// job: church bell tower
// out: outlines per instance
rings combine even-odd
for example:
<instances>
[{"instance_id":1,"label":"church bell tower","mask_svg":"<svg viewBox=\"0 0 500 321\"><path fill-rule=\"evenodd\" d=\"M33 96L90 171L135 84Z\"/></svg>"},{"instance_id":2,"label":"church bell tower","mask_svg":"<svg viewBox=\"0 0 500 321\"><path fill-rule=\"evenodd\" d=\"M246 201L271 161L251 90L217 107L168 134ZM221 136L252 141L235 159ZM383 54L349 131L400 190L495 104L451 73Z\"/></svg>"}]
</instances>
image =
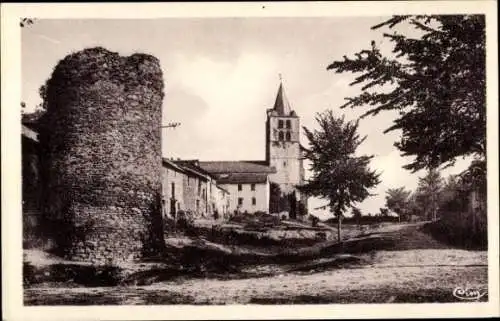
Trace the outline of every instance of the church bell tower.
<instances>
[{"instance_id":1,"label":"church bell tower","mask_svg":"<svg viewBox=\"0 0 500 321\"><path fill-rule=\"evenodd\" d=\"M290 105L285 94L283 83L281 80L273 108L267 110L266 133L266 160L268 164L276 169L276 173L270 175L270 181L279 185L283 195L294 195L297 202L300 200L307 210L307 200L295 187L304 183L304 171L300 141L300 119Z\"/></svg>"}]
</instances>

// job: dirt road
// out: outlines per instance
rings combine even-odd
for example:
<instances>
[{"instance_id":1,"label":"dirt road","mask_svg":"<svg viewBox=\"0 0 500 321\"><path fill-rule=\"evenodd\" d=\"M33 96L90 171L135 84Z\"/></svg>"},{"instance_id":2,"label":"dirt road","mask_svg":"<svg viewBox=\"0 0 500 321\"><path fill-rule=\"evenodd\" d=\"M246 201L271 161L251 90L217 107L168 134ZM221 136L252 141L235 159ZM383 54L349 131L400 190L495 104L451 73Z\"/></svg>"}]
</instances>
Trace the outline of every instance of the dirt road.
<instances>
[{"instance_id":1,"label":"dirt road","mask_svg":"<svg viewBox=\"0 0 500 321\"><path fill-rule=\"evenodd\" d=\"M456 302L461 301L452 295L456 287L477 289L483 291L487 289L487 259L486 252L449 249L430 249L428 250L382 251L376 253L371 264L363 267L334 269L320 272L312 271L297 273L288 273L265 277L227 280L213 279L182 279L145 286L83 288L38 287L25 289L25 305L45 305L68 304L74 305L147 304L251 304L330 303L437 302ZM487 294L479 299L486 302Z\"/></svg>"}]
</instances>

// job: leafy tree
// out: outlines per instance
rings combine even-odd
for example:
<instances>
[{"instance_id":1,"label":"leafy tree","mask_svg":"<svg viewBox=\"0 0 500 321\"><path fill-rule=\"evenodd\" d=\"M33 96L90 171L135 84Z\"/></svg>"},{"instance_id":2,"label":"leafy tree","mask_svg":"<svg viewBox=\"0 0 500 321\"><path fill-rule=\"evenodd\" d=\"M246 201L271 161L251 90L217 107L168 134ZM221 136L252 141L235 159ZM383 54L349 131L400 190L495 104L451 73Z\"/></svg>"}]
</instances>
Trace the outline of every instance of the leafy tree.
<instances>
[{"instance_id":1,"label":"leafy tree","mask_svg":"<svg viewBox=\"0 0 500 321\"><path fill-rule=\"evenodd\" d=\"M278 183L272 182L270 184L270 190L269 209L270 213L279 213L283 211L288 211L292 217L292 206L293 200L297 201L294 193L288 193L290 194L283 193Z\"/></svg>"},{"instance_id":2,"label":"leafy tree","mask_svg":"<svg viewBox=\"0 0 500 321\"><path fill-rule=\"evenodd\" d=\"M464 199L468 201L474 208L474 212L481 213L486 216L487 183L486 160L473 160L468 169L459 175L459 182Z\"/></svg>"},{"instance_id":3,"label":"leafy tree","mask_svg":"<svg viewBox=\"0 0 500 321\"><path fill-rule=\"evenodd\" d=\"M298 204L298 214L302 216L304 216L308 214L307 208L305 203L301 201L299 201Z\"/></svg>"},{"instance_id":4,"label":"leafy tree","mask_svg":"<svg viewBox=\"0 0 500 321\"><path fill-rule=\"evenodd\" d=\"M460 188L461 190L461 185L459 179L457 175L450 175L444 180L443 181L443 186L441 192L441 200L445 202L446 200L454 198L456 193Z\"/></svg>"},{"instance_id":5,"label":"leafy tree","mask_svg":"<svg viewBox=\"0 0 500 321\"><path fill-rule=\"evenodd\" d=\"M389 212L388 208L380 208L380 216L385 218L389 216Z\"/></svg>"},{"instance_id":6,"label":"leafy tree","mask_svg":"<svg viewBox=\"0 0 500 321\"><path fill-rule=\"evenodd\" d=\"M379 174L369 169L369 163L373 156L355 156L356 150L366 137L361 138L358 134L358 122L347 122L343 116L339 118L335 117L333 111L329 110L323 113L318 113L316 119L320 129L311 130L303 128L309 143L309 147L304 149L304 156L311 164L312 177L298 188L307 194L329 200L323 208L327 208L337 217L338 225L338 239L341 240L341 222L344 212L358 202L363 201L366 197L370 196L369 189L379 184Z\"/></svg>"},{"instance_id":7,"label":"leafy tree","mask_svg":"<svg viewBox=\"0 0 500 321\"><path fill-rule=\"evenodd\" d=\"M361 210L357 207L353 207L352 210L353 217L355 220L357 225L360 225L362 216L362 214Z\"/></svg>"},{"instance_id":8,"label":"leafy tree","mask_svg":"<svg viewBox=\"0 0 500 321\"><path fill-rule=\"evenodd\" d=\"M460 174L460 184L462 184L463 188L472 190L476 190L483 194L486 194L487 187L486 162L485 160L474 160L470 165L467 170Z\"/></svg>"},{"instance_id":9,"label":"leafy tree","mask_svg":"<svg viewBox=\"0 0 500 321\"><path fill-rule=\"evenodd\" d=\"M422 220L426 220L426 216L425 209L423 212L421 203L422 199L422 198L418 191L413 191L408 198L407 207L407 211L408 219L412 220L418 218Z\"/></svg>"},{"instance_id":10,"label":"leafy tree","mask_svg":"<svg viewBox=\"0 0 500 321\"><path fill-rule=\"evenodd\" d=\"M407 219L408 214L408 200L410 196L411 192L404 189L404 187L398 187L400 188L388 189L386 192L386 207L391 210L398 214L399 218Z\"/></svg>"},{"instance_id":11,"label":"leafy tree","mask_svg":"<svg viewBox=\"0 0 500 321\"><path fill-rule=\"evenodd\" d=\"M342 61L335 61L326 68L339 73L351 72L359 74L350 85L362 85L362 92L354 97L346 98L347 102L341 108L368 107L363 117L385 111L397 111L400 115L386 131L402 130L401 140L394 144L405 156L415 156L415 160L403 167L414 172L424 168L436 168L442 165L453 165L457 157L475 155L484 159L486 152L485 62L485 15L444 15L420 16L396 16L371 28L376 29L384 27L392 29L399 25L406 24L421 35L414 37L395 31L383 34L394 46L391 55L384 55L372 40L371 48L356 53L353 59L344 56Z\"/></svg>"},{"instance_id":12,"label":"leafy tree","mask_svg":"<svg viewBox=\"0 0 500 321\"><path fill-rule=\"evenodd\" d=\"M47 80L44 85L42 85L39 89L39 95L42 100L42 104L41 102L37 107L37 109L41 109L46 110L47 108L47 90L48 86L47 84L48 80Z\"/></svg>"},{"instance_id":13,"label":"leafy tree","mask_svg":"<svg viewBox=\"0 0 500 321\"><path fill-rule=\"evenodd\" d=\"M461 182L458 176L454 175L449 175L443 185L440 197L439 205L440 213L445 215L449 215L449 213L455 213L463 211L466 206L466 202L463 194L464 187Z\"/></svg>"},{"instance_id":14,"label":"leafy tree","mask_svg":"<svg viewBox=\"0 0 500 321\"><path fill-rule=\"evenodd\" d=\"M443 180L441 176L439 171L435 169L429 169L424 177L419 178L419 181L416 193L416 197L417 203L422 210L423 208L423 213L427 219L436 220L439 206L443 183Z\"/></svg>"},{"instance_id":15,"label":"leafy tree","mask_svg":"<svg viewBox=\"0 0 500 321\"><path fill-rule=\"evenodd\" d=\"M280 187L277 183L271 182L270 185L270 190L269 207L269 211L272 213L279 213L280 211L280 207L281 191Z\"/></svg>"}]
</instances>

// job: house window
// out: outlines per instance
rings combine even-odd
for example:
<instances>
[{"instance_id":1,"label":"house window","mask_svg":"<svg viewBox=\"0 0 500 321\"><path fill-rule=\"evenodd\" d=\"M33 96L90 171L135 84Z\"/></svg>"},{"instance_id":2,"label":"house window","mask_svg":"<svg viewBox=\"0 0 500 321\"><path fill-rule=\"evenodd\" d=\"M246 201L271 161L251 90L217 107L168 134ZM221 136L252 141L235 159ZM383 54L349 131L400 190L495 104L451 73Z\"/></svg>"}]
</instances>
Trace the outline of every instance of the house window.
<instances>
[{"instance_id":1,"label":"house window","mask_svg":"<svg viewBox=\"0 0 500 321\"><path fill-rule=\"evenodd\" d=\"M238 191L242 191L242 184L238 184Z\"/></svg>"},{"instance_id":2,"label":"house window","mask_svg":"<svg viewBox=\"0 0 500 321\"><path fill-rule=\"evenodd\" d=\"M198 180L198 194L201 195L201 180Z\"/></svg>"},{"instance_id":3,"label":"house window","mask_svg":"<svg viewBox=\"0 0 500 321\"><path fill-rule=\"evenodd\" d=\"M255 184L251 184L251 191L255 191Z\"/></svg>"},{"instance_id":4,"label":"house window","mask_svg":"<svg viewBox=\"0 0 500 321\"><path fill-rule=\"evenodd\" d=\"M290 120L286 120L286 128L289 129L291 128L291 121Z\"/></svg>"},{"instance_id":5,"label":"house window","mask_svg":"<svg viewBox=\"0 0 500 321\"><path fill-rule=\"evenodd\" d=\"M196 211L199 212L200 205L200 201L198 200L196 200Z\"/></svg>"},{"instance_id":6,"label":"house window","mask_svg":"<svg viewBox=\"0 0 500 321\"><path fill-rule=\"evenodd\" d=\"M287 162L285 161L283 161L283 167L286 167L287 166Z\"/></svg>"},{"instance_id":7,"label":"house window","mask_svg":"<svg viewBox=\"0 0 500 321\"><path fill-rule=\"evenodd\" d=\"M173 181L171 184L171 195L172 199L175 199L175 184Z\"/></svg>"},{"instance_id":8,"label":"house window","mask_svg":"<svg viewBox=\"0 0 500 321\"><path fill-rule=\"evenodd\" d=\"M283 120L279 119L281 120L278 120L278 128L281 128L279 129L283 128Z\"/></svg>"},{"instance_id":9,"label":"house window","mask_svg":"<svg viewBox=\"0 0 500 321\"><path fill-rule=\"evenodd\" d=\"M256 198L254 197L252 197L252 205L256 205Z\"/></svg>"},{"instance_id":10,"label":"house window","mask_svg":"<svg viewBox=\"0 0 500 321\"><path fill-rule=\"evenodd\" d=\"M243 198L239 197L241 198L238 198L238 204L239 206L243 205Z\"/></svg>"},{"instance_id":11,"label":"house window","mask_svg":"<svg viewBox=\"0 0 500 321\"><path fill-rule=\"evenodd\" d=\"M279 141L283 141L284 139L284 133L280 131L279 134Z\"/></svg>"},{"instance_id":12,"label":"house window","mask_svg":"<svg viewBox=\"0 0 500 321\"><path fill-rule=\"evenodd\" d=\"M286 140L289 141L291 140L291 136L290 132L286 132Z\"/></svg>"}]
</instances>

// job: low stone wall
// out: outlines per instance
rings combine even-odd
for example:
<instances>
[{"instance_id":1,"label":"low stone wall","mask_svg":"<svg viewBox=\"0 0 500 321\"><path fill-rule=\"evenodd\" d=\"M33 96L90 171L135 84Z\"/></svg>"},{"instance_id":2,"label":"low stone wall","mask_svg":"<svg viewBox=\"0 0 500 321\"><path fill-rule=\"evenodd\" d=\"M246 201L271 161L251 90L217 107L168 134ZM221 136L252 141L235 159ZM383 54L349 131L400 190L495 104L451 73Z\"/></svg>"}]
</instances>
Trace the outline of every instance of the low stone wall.
<instances>
[{"instance_id":1,"label":"low stone wall","mask_svg":"<svg viewBox=\"0 0 500 321\"><path fill-rule=\"evenodd\" d=\"M213 224L212 226L200 225L195 223L187 227L187 234L193 236L202 236L213 242L234 245L266 246L297 247L311 245L333 239L337 236L331 230L319 228L305 228L285 227L265 228L253 230L244 228L245 227L232 224Z\"/></svg>"}]
</instances>

